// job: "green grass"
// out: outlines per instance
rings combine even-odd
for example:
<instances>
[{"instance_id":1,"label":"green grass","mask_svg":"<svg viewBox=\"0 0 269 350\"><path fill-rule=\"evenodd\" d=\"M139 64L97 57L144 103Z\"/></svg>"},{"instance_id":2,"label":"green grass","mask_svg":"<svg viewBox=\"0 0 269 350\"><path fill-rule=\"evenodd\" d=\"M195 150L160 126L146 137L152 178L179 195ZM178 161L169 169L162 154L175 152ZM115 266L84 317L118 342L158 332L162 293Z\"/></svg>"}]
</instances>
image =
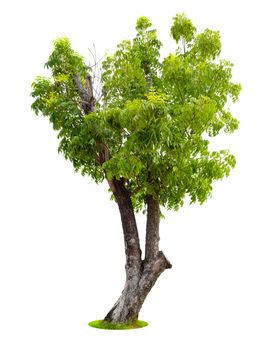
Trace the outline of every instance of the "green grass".
<instances>
[{"instance_id":1,"label":"green grass","mask_svg":"<svg viewBox=\"0 0 269 350\"><path fill-rule=\"evenodd\" d=\"M95 328L113 330L124 330L135 329L145 327L149 324L148 323L144 321L139 320L134 323L127 324L111 323L106 322L102 320L97 320L90 322L88 325Z\"/></svg>"}]
</instances>

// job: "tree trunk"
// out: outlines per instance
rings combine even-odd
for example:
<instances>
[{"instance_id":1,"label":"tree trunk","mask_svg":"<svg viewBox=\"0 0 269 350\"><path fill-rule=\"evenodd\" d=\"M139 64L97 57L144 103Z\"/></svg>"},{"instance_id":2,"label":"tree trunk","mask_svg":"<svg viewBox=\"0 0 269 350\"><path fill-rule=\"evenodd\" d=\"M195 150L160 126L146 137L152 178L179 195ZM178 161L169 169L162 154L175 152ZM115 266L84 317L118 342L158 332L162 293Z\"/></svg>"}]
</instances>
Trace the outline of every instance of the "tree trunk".
<instances>
[{"instance_id":1,"label":"tree trunk","mask_svg":"<svg viewBox=\"0 0 269 350\"><path fill-rule=\"evenodd\" d=\"M152 196L147 196L147 217L146 240L145 259L141 261L141 253L138 232L130 195L126 190L122 181L113 180L113 185L114 193L116 197L121 216L122 224L124 235L126 259L126 282L121 295L113 307L106 316L104 320L108 322L119 323L133 323L138 320L139 312L146 297L162 272L166 269L173 267L170 263L159 249L159 221L160 217L159 204Z\"/></svg>"}]
</instances>

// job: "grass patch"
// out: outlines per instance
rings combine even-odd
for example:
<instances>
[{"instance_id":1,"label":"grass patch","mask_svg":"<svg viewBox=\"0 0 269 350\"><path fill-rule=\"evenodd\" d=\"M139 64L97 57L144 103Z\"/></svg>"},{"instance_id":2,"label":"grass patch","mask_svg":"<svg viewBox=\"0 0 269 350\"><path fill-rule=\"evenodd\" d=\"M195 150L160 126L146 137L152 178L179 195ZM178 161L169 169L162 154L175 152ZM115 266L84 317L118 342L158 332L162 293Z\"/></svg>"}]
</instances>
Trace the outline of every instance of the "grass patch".
<instances>
[{"instance_id":1,"label":"grass patch","mask_svg":"<svg viewBox=\"0 0 269 350\"><path fill-rule=\"evenodd\" d=\"M121 324L119 323L110 323L103 320L97 320L90 322L88 325L95 328L113 330L125 330L141 328L145 327L149 324L147 322L139 320L134 323Z\"/></svg>"}]
</instances>

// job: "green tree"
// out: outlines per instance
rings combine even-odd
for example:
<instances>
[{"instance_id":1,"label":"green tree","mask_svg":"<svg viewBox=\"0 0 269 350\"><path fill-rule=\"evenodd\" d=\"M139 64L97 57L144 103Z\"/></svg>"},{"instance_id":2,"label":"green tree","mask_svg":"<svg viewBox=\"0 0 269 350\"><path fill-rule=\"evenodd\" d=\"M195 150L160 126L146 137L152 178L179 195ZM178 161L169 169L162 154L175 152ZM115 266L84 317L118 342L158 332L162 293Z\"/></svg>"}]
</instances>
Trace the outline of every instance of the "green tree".
<instances>
[{"instance_id":1,"label":"green tree","mask_svg":"<svg viewBox=\"0 0 269 350\"><path fill-rule=\"evenodd\" d=\"M183 205L185 197L192 203L204 203L211 193L213 181L228 176L235 163L235 157L226 150L216 151L209 150L209 140L221 132L232 133L238 128L238 123L226 105L237 100L241 88L239 84L232 82L232 65L229 61L220 59L221 45L219 32L208 29L199 34L190 20L183 14L177 14L173 19L171 34L176 43L176 50L162 60L160 56L161 42L147 17L138 18L136 26L137 34L133 41L125 40L118 45L114 54L106 57L102 63L101 98L97 99L95 92L100 86L94 86L92 68L86 65L83 58L73 50L67 37L58 39L54 42L54 49L46 64L52 73L50 78L38 77L32 85L33 109L36 113L48 117L54 129L58 131L59 151L73 163L74 169L98 182L107 181L109 190L119 209L124 235L126 259L126 282L121 296L105 317L105 321L120 323L135 322L146 297L160 275L166 269L171 268L171 264L159 248L159 225L162 208L177 210ZM135 213L141 211L147 214L145 251L142 259Z\"/></svg>"}]
</instances>

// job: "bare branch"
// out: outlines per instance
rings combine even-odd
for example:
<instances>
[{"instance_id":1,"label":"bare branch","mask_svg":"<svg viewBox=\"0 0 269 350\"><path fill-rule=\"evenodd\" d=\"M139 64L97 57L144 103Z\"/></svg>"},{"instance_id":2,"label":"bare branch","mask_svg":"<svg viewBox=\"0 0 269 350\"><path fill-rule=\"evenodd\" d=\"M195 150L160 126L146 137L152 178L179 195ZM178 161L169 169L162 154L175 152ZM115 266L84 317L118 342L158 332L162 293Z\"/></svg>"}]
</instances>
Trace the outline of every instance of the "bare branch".
<instances>
[{"instance_id":1,"label":"bare branch","mask_svg":"<svg viewBox=\"0 0 269 350\"><path fill-rule=\"evenodd\" d=\"M75 81L82 101L82 108L84 112L85 116L86 115L95 110L95 99L93 93L93 87L92 78L89 74L86 78L86 88L84 88L81 80L79 75L77 74L74 78Z\"/></svg>"}]
</instances>

